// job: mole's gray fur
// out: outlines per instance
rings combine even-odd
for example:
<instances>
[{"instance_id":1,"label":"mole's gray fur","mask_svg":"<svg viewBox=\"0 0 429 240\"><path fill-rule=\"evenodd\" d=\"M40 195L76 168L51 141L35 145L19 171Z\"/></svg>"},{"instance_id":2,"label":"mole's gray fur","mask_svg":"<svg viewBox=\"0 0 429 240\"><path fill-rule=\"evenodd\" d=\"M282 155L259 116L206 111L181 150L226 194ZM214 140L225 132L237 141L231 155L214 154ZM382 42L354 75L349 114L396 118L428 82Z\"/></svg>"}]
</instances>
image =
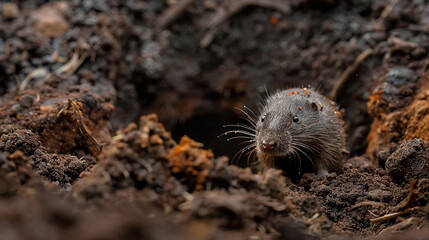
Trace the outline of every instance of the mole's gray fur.
<instances>
[{"instance_id":1,"label":"mole's gray fur","mask_svg":"<svg viewBox=\"0 0 429 240\"><path fill-rule=\"evenodd\" d=\"M342 155L345 148L345 139L344 128L340 114L331 102L323 96L314 91L304 88L293 88L277 92L269 97L266 101L257 120L255 133L256 137L256 151L259 162L266 168L281 168L287 173L288 171L294 174L305 171L302 167L306 164L310 168L310 172L314 172L319 176L324 176L331 172L339 172L342 168ZM295 162L295 169L288 169L292 162Z\"/></svg>"}]
</instances>

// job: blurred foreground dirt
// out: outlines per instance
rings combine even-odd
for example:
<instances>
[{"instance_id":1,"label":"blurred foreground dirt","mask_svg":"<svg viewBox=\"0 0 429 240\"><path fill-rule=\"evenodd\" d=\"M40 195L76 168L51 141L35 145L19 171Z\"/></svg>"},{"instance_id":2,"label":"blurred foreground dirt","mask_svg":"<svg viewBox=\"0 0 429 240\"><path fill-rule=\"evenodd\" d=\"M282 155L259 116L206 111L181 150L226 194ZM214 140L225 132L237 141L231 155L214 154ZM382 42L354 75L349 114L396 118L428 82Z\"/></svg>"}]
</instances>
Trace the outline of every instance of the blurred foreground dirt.
<instances>
[{"instance_id":1,"label":"blurred foreground dirt","mask_svg":"<svg viewBox=\"0 0 429 240\"><path fill-rule=\"evenodd\" d=\"M0 42L0 239L332 239L372 237L378 239L423 239L428 235L429 201L429 64L429 5L423 1L316 1L310 0L272 1L154 1L79 0L66 2L28 1L1 3ZM332 173L320 180L313 174L306 174L296 183L273 169L260 173L231 165L228 158L221 156L237 150L215 135L222 133L222 125L240 120L232 109L245 105L255 109L260 96L265 94L264 84L269 90L310 84L327 96L339 78L345 81L333 95L345 112L350 154L341 174Z\"/></svg>"}]
</instances>

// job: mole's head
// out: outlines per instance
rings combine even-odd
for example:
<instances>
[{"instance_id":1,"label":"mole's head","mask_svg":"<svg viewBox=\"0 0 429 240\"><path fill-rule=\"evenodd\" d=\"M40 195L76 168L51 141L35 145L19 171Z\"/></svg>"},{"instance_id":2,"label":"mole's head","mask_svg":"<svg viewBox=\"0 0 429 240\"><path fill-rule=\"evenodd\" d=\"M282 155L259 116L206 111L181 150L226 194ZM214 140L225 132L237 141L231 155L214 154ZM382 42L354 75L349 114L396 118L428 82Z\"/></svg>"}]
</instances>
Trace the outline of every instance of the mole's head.
<instances>
[{"instance_id":1,"label":"mole's head","mask_svg":"<svg viewBox=\"0 0 429 240\"><path fill-rule=\"evenodd\" d=\"M319 117L319 109L318 104L309 100L308 96L300 88L299 91L285 91L274 94L268 98L264 107L262 110L256 125L256 145L258 157L268 157L287 156L297 151L311 134L312 128L318 121Z\"/></svg>"}]
</instances>

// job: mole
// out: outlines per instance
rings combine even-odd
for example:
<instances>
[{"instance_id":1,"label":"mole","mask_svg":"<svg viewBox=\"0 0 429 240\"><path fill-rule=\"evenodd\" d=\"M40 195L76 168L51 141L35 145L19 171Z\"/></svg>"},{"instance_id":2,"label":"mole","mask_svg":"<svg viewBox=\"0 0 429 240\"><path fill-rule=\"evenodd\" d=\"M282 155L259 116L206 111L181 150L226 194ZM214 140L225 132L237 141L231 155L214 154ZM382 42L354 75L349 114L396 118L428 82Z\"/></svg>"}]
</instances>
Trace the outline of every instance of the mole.
<instances>
[{"instance_id":1,"label":"mole","mask_svg":"<svg viewBox=\"0 0 429 240\"><path fill-rule=\"evenodd\" d=\"M258 161L264 169L269 168L275 168L282 169L285 174L293 180L299 178L303 173L313 172L320 177L324 177L330 172L340 172L343 165L342 161L345 150L345 133L341 113L333 102L315 91L305 88L293 88L285 90L278 91L268 97L260 107L259 115L247 108L251 113L243 111L249 119L250 126L239 124L226 126L242 127L242 130L229 131L225 133L242 133L250 144L243 151L251 150L256 153Z\"/></svg>"}]
</instances>

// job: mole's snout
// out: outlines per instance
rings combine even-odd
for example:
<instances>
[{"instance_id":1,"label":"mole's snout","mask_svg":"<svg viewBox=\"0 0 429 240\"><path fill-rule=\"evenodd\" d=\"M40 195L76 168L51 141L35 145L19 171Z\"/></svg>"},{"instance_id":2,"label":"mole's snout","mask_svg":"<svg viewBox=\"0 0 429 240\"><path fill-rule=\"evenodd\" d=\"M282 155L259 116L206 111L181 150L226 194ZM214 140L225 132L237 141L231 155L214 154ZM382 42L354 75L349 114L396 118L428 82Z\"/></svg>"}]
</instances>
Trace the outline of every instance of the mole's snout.
<instances>
[{"instance_id":1,"label":"mole's snout","mask_svg":"<svg viewBox=\"0 0 429 240\"><path fill-rule=\"evenodd\" d=\"M273 140L263 140L262 143L262 147L264 151L269 151L273 150L277 147L277 143Z\"/></svg>"}]
</instances>

